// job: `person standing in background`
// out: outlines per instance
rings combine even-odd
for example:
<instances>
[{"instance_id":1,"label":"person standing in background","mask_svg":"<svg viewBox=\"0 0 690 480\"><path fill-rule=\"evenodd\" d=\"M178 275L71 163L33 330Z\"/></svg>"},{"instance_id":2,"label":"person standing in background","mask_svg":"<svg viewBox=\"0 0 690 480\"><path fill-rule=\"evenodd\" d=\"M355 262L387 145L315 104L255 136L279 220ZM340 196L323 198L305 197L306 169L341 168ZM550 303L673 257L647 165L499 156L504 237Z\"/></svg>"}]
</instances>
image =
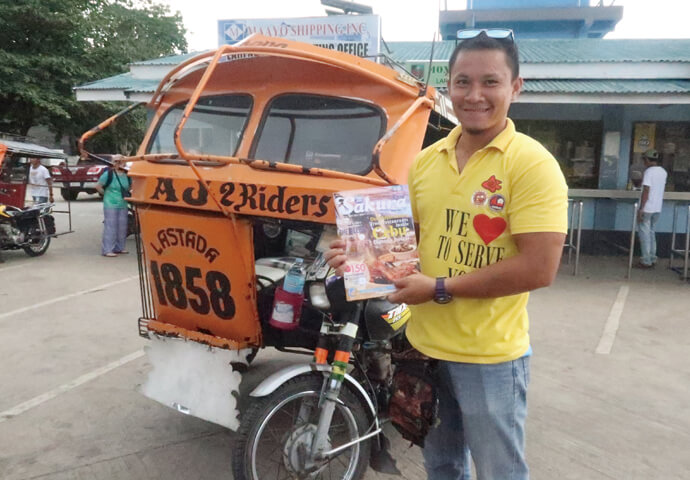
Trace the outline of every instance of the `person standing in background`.
<instances>
[{"instance_id":1,"label":"person standing in background","mask_svg":"<svg viewBox=\"0 0 690 480\"><path fill-rule=\"evenodd\" d=\"M52 178L47 168L41 165L40 159L35 157L30 159L31 166L29 173L29 182L31 194L34 204L40 204L54 201L52 186L53 186Z\"/></svg>"},{"instance_id":2,"label":"person standing in background","mask_svg":"<svg viewBox=\"0 0 690 480\"><path fill-rule=\"evenodd\" d=\"M638 214L639 237L641 249L641 257L637 268L651 268L655 266L657 260L655 227L661 212L663 203L663 198L667 176L665 169L659 165L659 153L653 149L645 151L643 156L646 169L643 176L642 185L642 192Z\"/></svg>"},{"instance_id":3,"label":"person standing in background","mask_svg":"<svg viewBox=\"0 0 690 480\"><path fill-rule=\"evenodd\" d=\"M127 203L124 198L129 195L129 190L131 186L130 180L121 164L116 160L111 168L107 169L100 177L96 186L96 190L103 195L104 227L102 239L102 255L106 257L115 257L119 254L128 254L125 245L127 235L128 217Z\"/></svg>"}]
</instances>

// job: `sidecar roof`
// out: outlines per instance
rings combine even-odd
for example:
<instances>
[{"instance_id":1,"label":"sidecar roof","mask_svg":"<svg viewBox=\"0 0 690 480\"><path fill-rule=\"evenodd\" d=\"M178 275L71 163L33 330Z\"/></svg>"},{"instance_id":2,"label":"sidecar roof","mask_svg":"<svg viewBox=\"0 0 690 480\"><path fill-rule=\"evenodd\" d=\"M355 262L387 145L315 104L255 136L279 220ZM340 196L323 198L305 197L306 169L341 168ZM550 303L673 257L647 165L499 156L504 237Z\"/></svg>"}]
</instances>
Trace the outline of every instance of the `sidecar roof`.
<instances>
[{"instance_id":1,"label":"sidecar roof","mask_svg":"<svg viewBox=\"0 0 690 480\"><path fill-rule=\"evenodd\" d=\"M300 59L335 65L341 68L366 73L372 81L384 82L389 79L398 82L411 92L418 94L424 85L412 76L400 73L390 68L367 59L358 57L333 50L327 50L310 44L255 34L232 46L226 45L216 50L208 51L195 56L182 63L168 73L161 83L149 102L149 107L156 106L161 100L161 95L186 76L200 69L205 69L217 53L221 50L225 51L221 62L262 55L279 56L296 59Z\"/></svg>"},{"instance_id":2,"label":"sidecar roof","mask_svg":"<svg viewBox=\"0 0 690 480\"><path fill-rule=\"evenodd\" d=\"M61 152L52 150L42 146L32 143L24 142L13 140L8 140L0 138L0 148L9 152L14 153L24 154L27 156L46 158L53 158L66 159L68 156Z\"/></svg>"}]
</instances>

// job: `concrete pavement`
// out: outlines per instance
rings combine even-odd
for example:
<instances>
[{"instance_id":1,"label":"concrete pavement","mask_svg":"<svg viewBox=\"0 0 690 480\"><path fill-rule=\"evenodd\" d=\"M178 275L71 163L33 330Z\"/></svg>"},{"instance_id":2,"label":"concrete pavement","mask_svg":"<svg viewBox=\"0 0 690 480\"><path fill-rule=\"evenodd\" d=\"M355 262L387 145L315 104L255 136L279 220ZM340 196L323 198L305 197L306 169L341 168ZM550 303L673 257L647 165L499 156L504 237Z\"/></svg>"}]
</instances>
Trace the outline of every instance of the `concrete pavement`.
<instances>
[{"instance_id":1,"label":"concrete pavement","mask_svg":"<svg viewBox=\"0 0 690 480\"><path fill-rule=\"evenodd\" d=\"M234 434L214 425L181 414L140 396L134 388L143 381L148 366L145 358L138 355L146 341L138 337L136 321L141 312L135 255L109 259L99 256L101 205L94 195L73 203L75 233L54 240L46 256L33 259L18 251L5 254L7 262L0 267L0 357L5 368L0 369L0 414L12 412L11 418L0 418L0 478L8 480L127 479L232 479L229 462ZM635 270L630 281L625 280L627 257L582 257L580 275L573 277L565 265L553 287L532 293L530 305L533 353L530 391L527 448L533 480L687 479L690 471L690 366L687 361L690 344L690 285L661 264L654 270ZM425 479L419 450L396 437L393 448L404 479ZM257 381L281 362L276 352L261 351L247 381ZM368 472L367 480L395 478Z\"/></svg>"}]
</instances>

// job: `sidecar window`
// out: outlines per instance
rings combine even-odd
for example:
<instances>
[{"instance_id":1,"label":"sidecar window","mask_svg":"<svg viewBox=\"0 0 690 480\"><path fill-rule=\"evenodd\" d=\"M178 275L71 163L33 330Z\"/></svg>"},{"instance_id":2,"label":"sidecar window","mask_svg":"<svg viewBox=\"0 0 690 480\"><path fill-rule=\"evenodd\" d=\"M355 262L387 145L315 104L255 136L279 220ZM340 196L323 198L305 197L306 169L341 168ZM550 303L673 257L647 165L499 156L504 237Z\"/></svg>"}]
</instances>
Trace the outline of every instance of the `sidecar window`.
<instances>
[{"instance_id":1,"label":"sidecar window","mask_svg":"<svg viewBox=\"0 0 690 480\"><path fill-rule=\"evenodd\" d=\"M28 167L29 161L27 157L20 156L15 153L12 154L8 153L2 165L1 181L16 184L26 183L28 181L29 165Z\"/></svg>"},{"instance_id":2,"label":"sidecar window","mask_svg":"<svg viewBox=\"0 0 690 480\"><path fill-rule=\"evenodd\" d=\"M192 112L182 131L181 140L185 150L192 153L234 156L240 143L252 104L252 98L248 95L239 95L235 94L200 98ZM172 106L161 120L147 150L148 153L173 153L177 151L174 142L174 132L180 120L187 102Z\"/></svg>"},{"instance_id":3,"label":"sidecar window","mask_svg":"<svg viewBox=\"0 0 690 480\"><path fill-rule=\"evenodd\" d=\"M382 110L368 104L348 99L299 94L291 94L278 97L272 101L266 112L255 144L252 150L251 158L299 165L310 168L319 168L357 174L365 174L371 169L372 153L374 146L385 131L385 120Z\"/></svg>"}]
</instances>

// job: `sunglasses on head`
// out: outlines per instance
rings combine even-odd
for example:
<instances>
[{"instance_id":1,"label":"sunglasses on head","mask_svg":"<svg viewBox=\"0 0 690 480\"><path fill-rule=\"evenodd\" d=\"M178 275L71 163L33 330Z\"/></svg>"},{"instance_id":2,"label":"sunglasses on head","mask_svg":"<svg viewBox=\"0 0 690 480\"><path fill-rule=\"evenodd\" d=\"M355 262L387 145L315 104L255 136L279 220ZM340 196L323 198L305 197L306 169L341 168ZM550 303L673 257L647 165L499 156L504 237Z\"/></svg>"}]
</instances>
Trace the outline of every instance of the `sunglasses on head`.
<instances>
[{"instance_id":1,"label":"sunglasses on head","mask_svg":"<svg viewBox=\"0 0 690 480\"><path fill-rule=\"evenodd\" d=\"M457 40L463 41L477 37L483 33L488 37L493 39L506 41L510 42L514 42L514 32L510 29L501 29L497 28L495 29L466 29L457 31Z\"/></svg>"}]
</instances>

